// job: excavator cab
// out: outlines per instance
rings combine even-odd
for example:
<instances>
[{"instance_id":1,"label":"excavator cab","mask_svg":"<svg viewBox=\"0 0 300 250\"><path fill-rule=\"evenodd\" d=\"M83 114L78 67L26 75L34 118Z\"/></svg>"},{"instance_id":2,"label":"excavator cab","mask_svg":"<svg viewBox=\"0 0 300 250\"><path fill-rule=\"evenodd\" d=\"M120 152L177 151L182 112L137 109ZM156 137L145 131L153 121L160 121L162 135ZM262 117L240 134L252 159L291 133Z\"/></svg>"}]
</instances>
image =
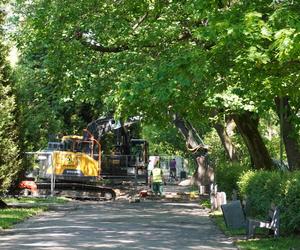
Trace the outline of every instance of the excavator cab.
<instances>
[{"instance_id":1,"label":"excavator cab","mask_svg":"<svg viewBox=\"0 0 300 250\"><path fill-rule=\"evenodd\" d=\"M99 144L94 141L90 139L86 140L83 139L83 137L75 136L64 136L62 140L62 150L77 153L81 153L86 154L95 159L95 160L99 160L100 155L99 148Z\"/></svg>"}]
</instances>

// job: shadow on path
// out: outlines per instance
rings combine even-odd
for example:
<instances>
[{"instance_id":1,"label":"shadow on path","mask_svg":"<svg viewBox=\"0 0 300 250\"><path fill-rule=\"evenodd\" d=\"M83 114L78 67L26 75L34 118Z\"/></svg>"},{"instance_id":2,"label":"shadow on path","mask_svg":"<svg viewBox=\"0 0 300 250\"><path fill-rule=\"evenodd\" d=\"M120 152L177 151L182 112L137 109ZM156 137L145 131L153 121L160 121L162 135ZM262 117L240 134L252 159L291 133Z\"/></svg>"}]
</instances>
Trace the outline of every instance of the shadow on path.
<instances>
[{"instance_id":1,"label":"shadow on path","mask_svg":"<svg viewBox=\"0 0 300 250\"><path fill-rule=\"evenodd\" d=\"M77 202L67 205L71 209L66 209L63 211L52 211L17 225L14 229L3 231L0 236L0 249L58 249L56 250L64 249L68 250L79 249L163 249L214 249L218 250L227 249L237 249L215 226L208 217L207 210L201 209L200 206L194 203L172 203L146 200L139 203L129 203L124 201L110 202Z\"/></svg>"}]
</instances>

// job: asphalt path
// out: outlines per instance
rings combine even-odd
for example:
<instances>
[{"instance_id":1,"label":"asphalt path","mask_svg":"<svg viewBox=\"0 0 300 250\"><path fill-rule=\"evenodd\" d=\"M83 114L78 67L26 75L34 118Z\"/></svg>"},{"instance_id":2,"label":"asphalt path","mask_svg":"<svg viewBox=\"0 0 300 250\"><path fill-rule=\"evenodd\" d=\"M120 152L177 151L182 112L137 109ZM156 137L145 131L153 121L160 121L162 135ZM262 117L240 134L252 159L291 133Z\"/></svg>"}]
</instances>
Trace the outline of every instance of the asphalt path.
<instances>
[{"instance_id":1,"label":"asphalt path","mask_svg":"<svg viewBox=\"0 0 300 250\"><path fill-rule=\"evenodd\" d=\"M180 203L154 200L145 200L138 203L131 203L125 201L103 202L72 202L53 211L46 212L39 216L30 219L25 222L18 224L12 229L2 231L0 235L0 249L15 249L19 250L28 249L63 250L86 249L156 249L162 250L169 249L206 249L210 250L215 249L222 250L237 249L228 238L225 237L216 227L208 216L208 211L202 208L196 203Z\"/></svg>"}]
</instances>

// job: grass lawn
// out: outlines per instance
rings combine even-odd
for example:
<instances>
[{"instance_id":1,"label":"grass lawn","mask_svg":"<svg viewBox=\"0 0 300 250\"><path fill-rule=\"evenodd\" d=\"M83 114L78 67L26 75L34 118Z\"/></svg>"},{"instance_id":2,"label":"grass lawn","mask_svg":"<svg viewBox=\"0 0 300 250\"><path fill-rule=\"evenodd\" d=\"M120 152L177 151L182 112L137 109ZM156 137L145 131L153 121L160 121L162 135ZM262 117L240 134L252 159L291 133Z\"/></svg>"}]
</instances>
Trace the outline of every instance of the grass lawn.
<instances>
[{"instance_id":1,"label":"grass lawn","mask_svg":"<svg viewBox=\"0 0 300 250\"><path fill-rule=\"evenodd\" d=\"M221 212L215 212L211 214L211 216L222 231L228 236L235 237L239 240L236 240L236 245L242 250L300 250L300 236L280 237L277 239L272 238L268 238L266 229L260 229L260 228L256 230L258 238L253 239L249 240L245 240L245 229L234 229L236 230L228 229L226 226Z\"/></svg>"},{"instance_id":2,"label":"grass lawn","mask_svg":"<svg viewBox=\"0 0 300 250\"><path fill-rule=\"evenodd\" d=\"M20 198L2 198L2 200L8 204L11 203L23 203L37 205L41 205L46 204L44 205L51 204L63 204L69 201L67 200L69 199L62 197L48 197L44 198L34 197L22 197Z\"/></svg>"},{"instance_id":3,"label":"grass lawn","mask_svg":"<svg viewBox=\"0 0 300 250\"><path fill-rule=\"evenodd\" d=\"M236 243L242 250L262 250L266 249L275 250L300 250L300 237L293 236L295 237L282 237L278 239L271 238L259 239L255 239L246 241L242 241Z\"/></svg>"},{"instance_id":4,"label":"grass lawn","mask_svg":"<svg viewBox=\"0 0 300 250\"><path fill-rule=\"evenodd\" d=\"M3 198L2 200L8 204L12 203L27 204L33 205L27 208L12 208L0 209L0 228L1 228L5 229L10 228L15 224L25 220L26 219L30 217L38 214L42 212L43 211L47 210L47 205L54 204L62 204L67 202L67 199L61 198L52 197L44 198L32 198L26 197L22 198Z\"/></svg>"},{"instance_id":5,"label":"grass lawn","mask_svg":"<svg viewBox=\"0 0 300 250\"><path fill-rule=\"evenodd\" d=\"M47 207L36 207L34 208L15 208L1 209L0 212L0 227L4 229L10 228L12 225L22 221L25 220L25 219L38 214L47 209L45 208Z\"/></svg>"}]
</instances>

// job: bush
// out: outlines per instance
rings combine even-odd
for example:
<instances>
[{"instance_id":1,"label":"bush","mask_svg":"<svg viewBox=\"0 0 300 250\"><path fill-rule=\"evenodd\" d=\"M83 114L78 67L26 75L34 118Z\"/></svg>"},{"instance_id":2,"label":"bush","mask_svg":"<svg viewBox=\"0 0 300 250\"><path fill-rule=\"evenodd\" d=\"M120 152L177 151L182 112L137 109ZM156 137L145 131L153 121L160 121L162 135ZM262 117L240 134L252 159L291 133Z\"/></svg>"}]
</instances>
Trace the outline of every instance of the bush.
<instances>
[{"instance_id":1,"label":"bush","mask_svg":"<svg viewBox=\"0 0 300 250\"><path fill-rule=\"evenodd\" d=\"M265 217L270 207L271 201L278 205L280 201L283 194L283 189L281 181L284 175L280 172L253 171L248 171L242 175L238 183L241 196L245 199L247 203L246 210L247 215L261 217Z\"/></svg>"},{"instance_id":2,"label":"bush","mask_svg":"<svg viewBox=\"0 0 300 250\"><path fill-rule=\"evenodd\" d=\"M230 161L225 151L223 146L220 142L220 138L215 129L205 135L205 143L211 146L209 153L209 158L210 164L215 170L215 179L218 186L218 191L224 191L230 199L233 189L238 190L237 182L239 178L242 173L249 169L250 164L249 153L247 149L244 144L243 140L238 135L231 137L236 148L238 153L239 162L234 162Z\"/></svg>"},{"instance_id":3,"label":"bush","mask_svg":"<svg viewBox=\"0 0 300 250\"><path fill-rule=\"evenodd\" d=\"M229 198L232 193L233 189L238 191L238 187L237 183L239 179L241 174L246 170L247 170L247 166L236 163L226 162L219 162L219 163L216 167L216 181L218 185L218 190L223 191L226 193Z\"/></svg>"},{"instance_id":4,"label":"bush","mask_svg":"<svg viewBox=\"0 0 300 250\"><path fill-rule=\"evenodd\" d=\"M238 183L240 193L247 202L246 211L247 215L265 219L271 203L273 202L280 207L281 228L284 233L296 232L300 232L300 215L299 211L300 203L300 172L294 172L290 173L284 172L249 171L242 175Z\"/></svg>"},{"instance_id":5,"label":"bush","mask_svg":"<svg viewBox=\"0 0 300 250\"><path fill-rule=\"evenodd\" d=\"M285 223L282 223L283 229L284 231L291 232L300 232L300 212L299 207L300 209L300 172L298 171L299 172L290 173L289 172L288 177L285 183L284 196L281 203L281 207L282 221Z\"/></svg>"}]
</instances>

